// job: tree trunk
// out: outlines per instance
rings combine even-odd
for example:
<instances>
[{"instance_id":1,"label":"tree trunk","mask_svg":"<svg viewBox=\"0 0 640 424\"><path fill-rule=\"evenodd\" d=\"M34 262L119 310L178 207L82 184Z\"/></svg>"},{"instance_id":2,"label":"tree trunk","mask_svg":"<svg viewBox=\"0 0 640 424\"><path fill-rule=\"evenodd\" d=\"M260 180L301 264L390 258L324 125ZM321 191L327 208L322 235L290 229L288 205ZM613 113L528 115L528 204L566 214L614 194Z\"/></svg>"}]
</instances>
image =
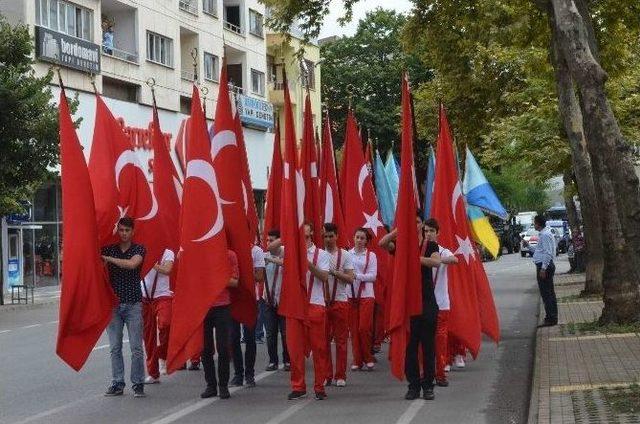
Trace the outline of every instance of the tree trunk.
<instances>
[{"instance_id":1,"label":"tree trunk","mask_svg":"<svg viewBox=\"0 0 640 424\"><path fill-rule=\"evenodd\" d=\"M553 11L549 9L549 15L552 32L552 39L551 58L555 70L556 84L558 95L559 109L571 150L572 164L577 188L580 200L586 249L584 253L586 260L586 276L584 294L594 294L601 293L603 289L602 283L604 263L603 240L601 216L593 178L593 173L584 135L582 112L576 96L573 82L566 62L557 44L557 33Z\"/></svg>"},{"instance_id":2,"label":"tree trunk","mask_svg":"<svg viewBox=\"0 0 640 424\"><path fill-rule=\"evenodd\" d=\"M638 284L640 277L640 196L638 179L633 168L632 161L616 120L609 105L604 88L606 74L594 56L590 44L595 45L594 39L590 41L588 28L573 0L552 0L558 47L580 92L582 119L587 148L590 154L597 199L601 215L605 264L603 285L605 306L600 321L624 323L640 319L640 292Z\"/></svg>"}]
</instances>

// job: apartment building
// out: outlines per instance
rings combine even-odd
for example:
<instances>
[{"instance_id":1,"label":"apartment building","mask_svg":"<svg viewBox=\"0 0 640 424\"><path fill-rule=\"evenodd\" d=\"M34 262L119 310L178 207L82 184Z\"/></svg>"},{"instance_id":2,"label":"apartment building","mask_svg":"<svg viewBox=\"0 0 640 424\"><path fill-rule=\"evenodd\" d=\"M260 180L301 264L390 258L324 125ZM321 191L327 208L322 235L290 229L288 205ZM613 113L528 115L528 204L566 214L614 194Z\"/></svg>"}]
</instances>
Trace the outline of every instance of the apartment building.
<instances>
[{"instance_id":1,"label":"apartment building","mask_svg":"<svg viewBox=\"0 0 640 424\"><path fill-rule=\"evenodd\" d=\"M153 80L162 131L170 135L172 156L180 169L180 150L184 151L183 126L191 105L192 85L196 81L201 90L209 120L214 117L222 57L226 55L230 84L243 125L253 185L259 206L264 196L273 146L273 106L267 99L266 35L264 25L264 7L256 0L0 0L0 12L9 22L26 24L35 39L36 74L43 75L53 66L59 67L69 96L78 95L79 107L75 117L83 119L77 132L88 156L93 135L95 100L93 84L123 126L135 147L141 164L147 164L149 179L153 155L149 138L152 96L148 81ZM59 283L60 261L60 186L55 182L40 188L31 203L29 215L2 217L2 265L5 289L11 284L53 285ZM51 87L56 102L60 91L55 77Z\"/></svg>"}]
</instances>

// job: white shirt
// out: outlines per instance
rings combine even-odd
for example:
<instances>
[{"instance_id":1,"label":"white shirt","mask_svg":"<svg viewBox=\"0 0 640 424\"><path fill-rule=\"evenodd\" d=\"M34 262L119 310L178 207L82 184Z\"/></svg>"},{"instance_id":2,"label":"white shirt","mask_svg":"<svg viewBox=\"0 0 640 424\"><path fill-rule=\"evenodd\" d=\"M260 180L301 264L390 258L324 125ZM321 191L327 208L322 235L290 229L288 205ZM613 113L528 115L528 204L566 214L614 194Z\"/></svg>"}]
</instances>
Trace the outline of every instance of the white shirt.
<instances>
[{"instance_id":1,"label":"white shirt","mask_svg":"<svg viewBox=\"0 0 640 424\"><path fill-rule=\"evenodd\" d=\"M434 281L435 281L435 294L436 300L439 310L450 310L450 301L448 289L448 275L447 264L441 263L438 267L432 269ZM451 251L439 245L439 253L442 259L443 258L454 256Z\"/></svg>"},{"instance_id":2,"label":"white shirt","mask_svg":"<svg viewBox=\"0 0 640 424\"><path fill-rule=\"evenodd\" d=\"M312 274L309 269L306 274L306 278L305 282L307 285L307 290L309 290L309 281L312 279L312 285L313 284L309 303L316 305L325 306L323 284L321 280L314 276L311 278ZM307 249L307 258L309 262L314 263L315 250L318 249L318 257L314 264L321 270L328 272L331 266L331 255L323 249L315 248L317 246L313 245Z\"/></svg>"},{"instance_id":3,"label":"white shirt","mask_svg":"<svg viewBox=\"0 0 640 424\"><path fill-rule=\"evenodd\" d=\"M377 275L377 258L374 252L369 252L369 262L366 271L365 268L368 248L359 253L355 252L355 248L349 251L352 259L355 273L355 279L353 285L353 293L357 299L360 288L360 284L364 284L360 298L375 298L373 283L375 282ZM347 296L351 299L352 295L351 290L347 290Z\"/></svg>"},{"instance_id":4,"label":"white shirt","mask_svg":"<svg viewBox=\"0 0 640 424\"><path fill-rule=\"evenodd\" d=\"M541 264L541 268L546 270L546 269L556 256L556 241L549 227L546 227L540 231L538 237L538 242L533 255L533 262L536 264Z\"/></svg>"},{"instance_id":5,"label":"white shirt","mask_svg":"<svg viewBox=\"0 0 640 424\"><path fill-rule=\"evenodd\" d=\"M251 250L253 266L254 270L257 268L265 268L265 255L262 249L258 245L254 245ZM262 287L262 283L256 281L256 285L255 289L256 293L256 300L260 299L262 294L260 288Z\"/></svg>"},{"instance_id":6,"label":"white shirt","mask_svg":"<svg viewBox=\"0 0 640 424\"><path fill-rule=\"evenodd\" d=\"M331 269L343 272L354 270L353 262L350 253L344 249L340 249L341 253L340 263L338 265L338 248L333 252L328 252L331 256ZM332 296L335 284L337 284L336 290L335 301L344 302L348 301L348 291L350 291L350 285L332 275L329 275L328 283L329 295Z\"/></svg>"},{"instance_id":7,"label":"white shirt","mask_svg":"<svg viewBox=\"0 0 640 424\"><path fill-rule=\"evenodd\" d=\"M282 284L283 273L283 269L281 265L278 265L271 262L267 262L265 267L266 281L269 286L268 288L273 300L274 304L273 306L277 306L279 303ZM284 256L284 247L281 246L279 254L274 255L269 252L264 252L265 257L276 258L282 259ZM268 302L267 290L265 288L263 295L263 299Z\"/></svg>"},{"instance_id":8,"label":"white shirt","mask_svg":"<svg viewBox=\"0 0 640 424\"><path fill-rule=\"evenodd\" d=\"M169 276L158 272L152 268L144 278L141 284L141 288L144 298L148 292L148 296L155 298L171 296L174 294L170 289L170 280ZM175 258L174 252L166 248L162 257L160 263L171 261L173 262ZM157 274L157 278L155 294L152 295L153 284ZM145 285L147 290L145 293Z\"/></svg>"}]
</instances>

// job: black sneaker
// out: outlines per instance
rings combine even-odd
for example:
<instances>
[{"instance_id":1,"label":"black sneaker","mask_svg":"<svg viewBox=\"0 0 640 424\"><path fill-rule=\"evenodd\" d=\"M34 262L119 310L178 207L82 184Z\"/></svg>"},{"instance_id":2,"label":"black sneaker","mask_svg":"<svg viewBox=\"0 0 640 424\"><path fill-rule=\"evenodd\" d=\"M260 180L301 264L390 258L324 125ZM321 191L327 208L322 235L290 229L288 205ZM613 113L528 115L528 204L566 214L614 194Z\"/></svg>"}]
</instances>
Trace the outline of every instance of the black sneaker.
<instances>
[{"instance_id":1,"label":"black sneaker","mask_svg":"<svg viewBox=\"0 0 640 424\"><path fill-rule=\"evenodd\" d=\"M428 387L423 389L423 399L428 400L434 400L435 398L434 391L433 387Z\"/></svg>"},{"instance_id":2,"label":"black sneaker","mask_svg":"<svg viewBox=\"0 0 640 424\"><path fill-rule=\"evenodd\" d=\"M284 363L283 367L283 371L288 372L290 371L290 363Z\"/></svg>"},{"instance_id":3,"label":"black sneaker","mask_svg":"<svg viewBox=\"0 0 640 424\"><path fill-rule=\"evenodd\" d=\"M318 400L323 400L327 398L327 396L325 392L315 392L315 399Z\"/></svg>"},{"instance_id":4,"label":"black sneaker","mask_svg":"<svg viewBox=\"0 0 640 424\"><path fill-rule=\"evenodd\" d=\"M116 384L114 384L107 388L107 389L103 396L105 396L109 397L114 396L119 396L123 395L124 387L120 385Z\"/></svg>"},{"instance_id":5,"label":"black sneaker","mask_svg":"<svg viewBox=\"0 0 640 424\"><path fill-rule=\"evenodd\" d=\"M241 376L234 376L234 378L230 381L229 385L232 386L240 387L243 386L243 377Z\"/></svg>"},{"instance_id":6,"label":"black sneaker","mask_svg":"<svg viewBox=\"0 0 640 424\"><path fill-rule=\"evenodd\" d=\"M332 379L326 379L325 382L325 386L327 387L332 385Z\"/></svg>"},{"instance_id":7,"label":"black sneaker","mask_svg":"<svg viewBox=\"0 0 640 424\"><path fill-rule=\"evenodd\" d=\"M436 380L436 385L440 387L447 387L449 386L449 382L445 379L441 380Z\"/></svg>"},{"instance_id":8,"label":"black sneaker","mask_svg":"<svg viewBox=\"0 0 640 424\"><path fill-rule=\"evenodd\" d=\"M292 391L288 396L288 400L295 400L305 398L307 394L305 391Z\"/></svg>"},{"instance_id":9,"label":"black sneaker","mask_svg":"<svg viewBox=\"0 0 640 424\"><path fill-rule=\"evenodd\" d=\"M415 389L411 389L411 387L407 392L405 396L405 399L408 400L413 400L418 399L420 395L420 391Z\"/></svg>"},{"instance_id":10,"label":"black sneaker","mask_svg":"<svg viewBox=\"0 0 640 424\"><path fill-rule=\"evenodd\" d=\"M229 399L230 397L230 393L228 387L219 387L219 398L222 399Z\"/></svg>"},{"instance_id":11,"label":"black sneaker","mask_svg":"<svg viewBox=\"0 0 640 424\"><path fill-rule=\"evenodd\" d=\"M217 389L216 387L208 386L207 386L204 392L201 393L200 397L203 398L209 398L214 397L218 395Z\"/></svg>"},{"instance_id":12,"label":"black sneaker","mask_svg":"<svg viewBox=\"0 0 640 424\"><path fill-rule=\"evenodd\" d=\"M265 368L265 371L276 371L278 368L277 364L271 363Z\"/></svg>"},{"instance_id":13,"label":"black sneaker","mask_svg":"<svg viewBox=\"0 0 640 424\"><path fill-rule=\"evenodd\" d=\"M250 388L255 387L256 387L256 383L254 377L247 377L245 378L246 386Z\"/></svg>"},{"instance_id":14,"label":"black sneaker","mask_svg":"<svg viewBox=\"0 0 640 424\"><path fill-rule=\"evenodd\" d=\"M189 367L188 366L188 370L192 371L196 371L200 369L200 367L199 363L191 363Z\"/></svg>"},{"instance_id":15,"label":"black sneaker","mask_svg":"<svg viewBox=\"0 0 640 424\"><path fill-rule=\"evenodd\" d=\"M133 388L134 395L133 396L137 398L141 398L146 397L146 395L144 391L144 385L142 384L137 384L139 385L134 385Z\"/></svg>"}]
</instances>

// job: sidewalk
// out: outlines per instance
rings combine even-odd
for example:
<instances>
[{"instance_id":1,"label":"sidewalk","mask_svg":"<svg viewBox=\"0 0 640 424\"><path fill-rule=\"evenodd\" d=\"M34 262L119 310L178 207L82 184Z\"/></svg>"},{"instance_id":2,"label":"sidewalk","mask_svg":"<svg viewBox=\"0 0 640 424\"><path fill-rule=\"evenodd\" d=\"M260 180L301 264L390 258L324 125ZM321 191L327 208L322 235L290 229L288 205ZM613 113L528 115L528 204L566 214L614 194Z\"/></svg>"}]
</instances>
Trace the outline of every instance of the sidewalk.
<instances>
[{"instance_id":1,"label":"sidewalk","mask_svg":"<svg viewBox=\"0 0 640 424\"><path fill-rule=\"evenodd\" d=\"M4 305L0 305L0 313L8 311L20 310L37 308L48 305L59 303L61 286L57 286L52 286L38 287L34 289L34 300L33 304L29 295L29 303L13 304L11 302L11 292L4 292Z\"/></svg>"},{"instance_id":2,"label":"sidewalk","mask_svg":"<svg viewBox=\"0 0 640 424\"><path fill-rule=\"evenodd\" d=\"M555 280L559 311L559 326L538 329L536 340L536 350L529 416L529 423L553 424L558 423L598 423L602 422L629 423L640 423L640 390L637 385L640 381L640 334L636 332L618 333L603 333L593 326L583 323L591 323L599 318L603 307L603 301L595 299L582 299L577 297L584 285L584 274L574 275L558 275ZM544 318L544 311L541 304L540 321Z\"/></svg>"}]
</instances>

